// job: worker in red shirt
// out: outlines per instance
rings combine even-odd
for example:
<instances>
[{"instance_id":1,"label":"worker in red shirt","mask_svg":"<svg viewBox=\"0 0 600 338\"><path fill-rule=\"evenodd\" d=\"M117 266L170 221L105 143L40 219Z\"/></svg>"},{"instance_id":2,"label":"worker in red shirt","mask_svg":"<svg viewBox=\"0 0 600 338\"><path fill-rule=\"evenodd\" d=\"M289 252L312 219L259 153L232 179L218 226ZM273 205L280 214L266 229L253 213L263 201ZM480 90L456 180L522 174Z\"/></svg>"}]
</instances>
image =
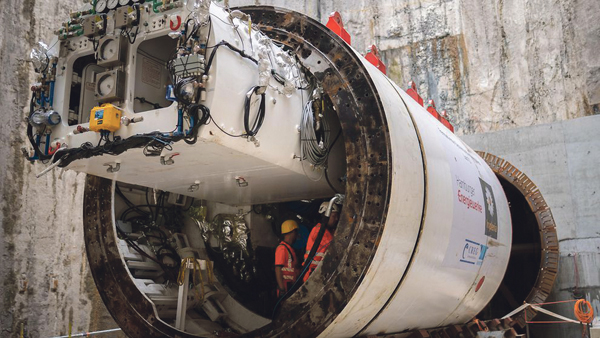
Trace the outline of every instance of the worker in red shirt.
<instances>
[{"instance_id":1,"label":"worker in red shirt","mask_svg":"<svg viewBox=\"0 0 600 338\"><path fill-rule=\"evenodd\" d=\"M292 245L296 240L298 236L298 225L296 221L292 220L287 220L281 224L281 232L283 239L277 247L275 254L275 272L277 284L277 296L280 297L284 295L294 283L297 279L299 275L299 270L297 266L298 261Z\"/></svg>"},{"instance_id":2,"label":"worker in red shirt","mask_svg":"<svg viewBox=\"0 0 600 338\"><path fill-rule=\"evenodd\" d=\"M307 243L304 259L304 264L310 264L308 271L304 276L303 280L306 281L322 260L328 247L333 239L334 233L339 220L340 210L340 206L335 203L332 206L331 212L329 218L325 214L331 202L327 201L322 203L319 209L319 213L322 214L322 222L317 224L311 231ZM321 227L321 223L325 223L326 227L322 238L314 257L311 262L306 262L306 261L311 250L314 245Z\"/></svg>"}]
</instances>

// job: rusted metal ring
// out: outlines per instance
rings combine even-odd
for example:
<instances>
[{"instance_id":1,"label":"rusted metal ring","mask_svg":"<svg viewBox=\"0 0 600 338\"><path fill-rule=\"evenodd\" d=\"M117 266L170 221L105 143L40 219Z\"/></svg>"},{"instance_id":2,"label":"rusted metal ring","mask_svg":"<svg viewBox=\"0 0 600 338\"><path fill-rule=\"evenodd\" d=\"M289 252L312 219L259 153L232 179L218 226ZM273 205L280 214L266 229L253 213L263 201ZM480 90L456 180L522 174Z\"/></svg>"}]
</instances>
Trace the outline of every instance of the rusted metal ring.
<instances>
[{"instance_id":1,"label":"rusted metal ring","mask_svg":"<svg viewBox=\"0 0 600 338\"><path fill-rule=\"evenodd\" d=\"M131 278L119 251L112 216L112 200L114 196L112 189L112 180L89 175L86 178L86 184L84 194L84 239L86 246L86 251L91 271L100 295L104 303L116 322L129 337L198 337L194 335L188 335L176 330L171 326L156 318L154 306L139 290Z\"/></svg>"},{"instance_id":2,"label":"rusted metal ring","mask_svg":"<svg viewBox=\"0 0 600 338\"><path fill-rule=\"evenodd\" d=\"M540 239L542 253L541 258L540 269L534 286L524 301L528 303L543 303L547 298L552 289L558 272L559 256L559 246L555 223L550 209L538 188L531 180L530 178L507 161L490 153L481 152L477 152L493 170L495 174L514 186L525 197L531 210L535 216L539 227ZM521 326L525 324L525 311L513 317ZM527 314L527 318L532 318L537 313L533 309L529 308Z\"/></svg>"}]
</instances>

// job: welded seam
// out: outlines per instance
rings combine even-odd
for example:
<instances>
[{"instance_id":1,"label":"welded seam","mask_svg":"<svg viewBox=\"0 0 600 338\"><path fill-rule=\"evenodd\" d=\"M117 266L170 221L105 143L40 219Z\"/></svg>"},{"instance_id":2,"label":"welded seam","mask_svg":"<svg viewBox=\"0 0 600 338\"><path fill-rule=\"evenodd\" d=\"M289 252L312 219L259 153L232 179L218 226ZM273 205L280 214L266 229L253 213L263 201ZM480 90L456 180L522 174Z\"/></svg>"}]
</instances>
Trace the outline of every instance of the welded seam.
<instances>
[{"instance_id":1,"label":"welded seam","mask_svg":"<svg viewBox=\"0 0 600 338\"><path fill-rule=\"evenodd\" d=\"M423 170L424 191L423 202L422 216L418 234L416 240L415 245L407 266L401 278L393 292L384 305L378 312L354 337L360 336L387 308L395 297L401 285L407 276L410 270L420 243L421 236L423 232L427 209L428 186L427 173L427 163L423 144L420 132L418 128L415 120L406 104L392 81L386 77L386 78L398 95L404 106L413 124L418 140L422 158Z\"/></svg>"}]
</instances>

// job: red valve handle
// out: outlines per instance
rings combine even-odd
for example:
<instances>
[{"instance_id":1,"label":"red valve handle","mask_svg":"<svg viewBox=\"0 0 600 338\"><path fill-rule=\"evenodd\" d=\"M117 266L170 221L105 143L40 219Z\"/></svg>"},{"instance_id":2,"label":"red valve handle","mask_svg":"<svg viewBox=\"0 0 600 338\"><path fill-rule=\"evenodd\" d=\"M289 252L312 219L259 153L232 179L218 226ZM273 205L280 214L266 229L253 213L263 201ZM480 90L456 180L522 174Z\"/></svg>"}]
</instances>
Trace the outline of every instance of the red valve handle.
<instances>
[{"instance_id":1,"label":"red valve handle","mask_svg":"<svg viewBox=\"0 0 600 338\"><path fill-rule=\"evenodd\" d=\"M61 145L60 142L56 142L56 148L52 148L52 147L51 145L48 151L48 154L51 155L53 155L59 148L60 150Z\"/></svg>"},{"instance_id":2,"label":"red valve handle","mask_svg":"<svg viewBox=\"0 0 600 338\"><path fill-rule=\"evenodd\" d=\"M170 29L174 31L179 29L179 28L181 25L181 17L179 16L177 16L177 24L178 25L174 26L174 23L171 19L170 22Z\"/></svg>"}]
</instances>

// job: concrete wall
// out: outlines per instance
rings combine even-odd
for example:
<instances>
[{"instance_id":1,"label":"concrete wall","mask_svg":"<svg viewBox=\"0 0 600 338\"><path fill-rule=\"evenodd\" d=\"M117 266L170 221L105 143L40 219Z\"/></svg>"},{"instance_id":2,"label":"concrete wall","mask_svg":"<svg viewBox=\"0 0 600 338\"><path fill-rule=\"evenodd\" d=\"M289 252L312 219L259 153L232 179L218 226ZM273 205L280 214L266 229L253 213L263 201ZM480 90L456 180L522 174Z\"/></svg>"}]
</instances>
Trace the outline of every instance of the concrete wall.
<instances>
[{"instance_id":1,"label":"concrete wall","mask_svg":"<svg viewBox=\"0 0 600 338\"><path fill-rule=\"evenodd\" d=\"M598 223L600 216L600 115L532 127L481 134L462 136L463 140L474 149L491 153L507 160L520 170L527 174L538 187L551 209L556 223L560 247L559 274L549 301L567 300L583 296L592 303L596 316L600 316L600 227ZM581 334L581 327L572 324L544 325L536 324L535 337L574 337ZM572 303L547 306L549 310L558 312L570 318L574 318ZM600 317L596 317L596 325L600 325Z\"/></svg>"},{"instance_id":2,"label":"concrete wall","mask_svg":"<svg viewBox=\"0 0 600 338\"><path fill-rule=\"evenodd\" d=\"M449 110L459 133L475 133L562 120L598 113L600 100L600 60L595 54L600 47L600 2L593 0L516 1L436 0L303 0L232 0L231 4L272 3L302 11L325 23L330 12L336 10L341 12L357 49L364 51L372 41L380 47L391 77L404 86L409 79L416 80L423 97L435 99L439 107ZM23 159L20 148L26 144L25 125L22 120L30 96L29 87L34 80L31 66L24 61L33 45L39 40L50 41L53 32L81 2L76 0L12 0L2 2L0 40L0 114L3 118L0 128L0 225L2 233L0 243L0 337L15 337L22 325L31 337L46 337L65 333L70 322L74 331L113 328L114 324L103 307L87 268L82 239L82 187L84 176L76 173L55 171L39 179L34 175L45 167L41 164L30 165ZM583 199L573 205L578 189L588 187L590 174L571 166L553 186L552 172L560 160L529 152L538 159L536 171L549 173L544 192L557 192L551 203L556 216L565 209L564 217L557 219L562 239L586 237L582 233L594 231L580 225L579 220L592 222L598 215ZM594 256L581 252L576 259L588 265Z\"/></svg>"}]
</instances>

